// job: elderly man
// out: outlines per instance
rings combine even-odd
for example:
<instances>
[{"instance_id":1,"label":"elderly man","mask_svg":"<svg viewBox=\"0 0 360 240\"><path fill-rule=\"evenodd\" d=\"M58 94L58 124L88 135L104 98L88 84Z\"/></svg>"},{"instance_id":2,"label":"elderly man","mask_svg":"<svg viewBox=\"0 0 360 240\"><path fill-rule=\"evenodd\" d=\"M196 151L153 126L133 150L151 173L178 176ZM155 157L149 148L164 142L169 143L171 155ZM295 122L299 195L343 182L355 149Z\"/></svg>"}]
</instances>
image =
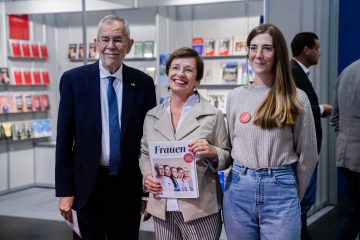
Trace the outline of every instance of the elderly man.
<instances>
[{"instance_id":1,"label":"elderly man","mask_svg":"<svg viewBox=\"0 0 360 240\"><path fill-rule=\"evenodd\" d=\"M56 195L59 199L59 210L65 219L72 221L72 208L77 211L78 222L83 239L138 239L141 212L142 180L138 162L143 123L146 112L156 105L155 91L153 80L142 72L123 64L124 57L129 53L134 42L130 37L129 23L124 19L117 16L110 15L105 17L99 22L97 36L95 42L100 59L92 64L75 68L64 73L60 82L60 100L57 129L55 182L56 188ZM74 239L78 238L74 233Z\"/></svg>"}]
</instances>

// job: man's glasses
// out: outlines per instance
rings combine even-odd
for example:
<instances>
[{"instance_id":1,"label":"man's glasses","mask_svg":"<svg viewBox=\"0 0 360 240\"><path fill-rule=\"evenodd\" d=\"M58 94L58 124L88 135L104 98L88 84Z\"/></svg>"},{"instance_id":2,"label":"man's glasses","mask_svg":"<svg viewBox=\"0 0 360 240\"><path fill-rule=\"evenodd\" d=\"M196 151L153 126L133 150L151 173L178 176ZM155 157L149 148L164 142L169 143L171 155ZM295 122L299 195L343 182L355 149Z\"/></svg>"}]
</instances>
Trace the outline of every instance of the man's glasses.
<instances>
[{"instance_id":1,"label":"man's glasses","mask_svg":"<svg viewBox=\"0 0 360 240\"><path fill-rule=\"evenodd\" d=\"M119 37L112 38L106 37L100 37L102 38L98 39L101 45L106 46L107 46L111 43L110 42L117 47L119 47L125 45L127 43L128 39Z\"/></svg>"},{"instance_id":2,"label":"man's glasses","mask_svg":"<svg viewBox=\"0 0 360 240\"><path fill-rule=\"evenodd\" d=\"M253 56L257 54L259 50L263 56L267 57L272 55L274 51L274 47L271 45L264 45L260 46L256 45L249 45L251 46L247 47L247 51L249 55Z\"/></svg>"}]
</instances>

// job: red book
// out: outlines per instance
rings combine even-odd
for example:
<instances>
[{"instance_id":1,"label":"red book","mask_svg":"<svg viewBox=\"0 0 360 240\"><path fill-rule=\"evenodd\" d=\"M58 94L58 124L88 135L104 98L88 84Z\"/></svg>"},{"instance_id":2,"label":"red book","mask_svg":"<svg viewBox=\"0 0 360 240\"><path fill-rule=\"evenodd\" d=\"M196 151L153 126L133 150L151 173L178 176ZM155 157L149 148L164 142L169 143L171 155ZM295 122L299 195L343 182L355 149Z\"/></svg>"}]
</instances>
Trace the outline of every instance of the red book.
<instances>
[{"instance_id":1,"label":"red book","mask_svg":"<svg viewBox=\"0 0 360 240\"><path fill-rule=\"evenodd\" d=\"M35 111L39 111L41 109L40 102L40 97L37 95L33 95L32 98L32 105L33 109L31 110Z\"/></svg>"},{"instance_id":2,"label":"red book","mask_svg":"<svg viewBox=\"0 0 360 240\"><path fill-rule=\"evenodd\" d=\"M28 41L20 41L21 55L22 57L29 58L31 57L30 46L30 45Z\"/></svg>"},{"instance_id":3,"label":"red book","mask_svg":"<svg viewBox=\"0 0 360 240\"><path fill-rule=\"evenodd\" d=\"M40 56L39 47L37 43L32 42L31 44L30 42L30 46L31 54L33 58L39 58Z\"/></svg>"},{"instance_id":4,"label":"red book","mask_svg":"<svg viewBox=\"0 0 360 240\"><path fill-rule=\"evenodd\" d=\"M22 73L20 69L12 69L12 76L13 84L16 85L22 85L23 83L23 78Z\"/></svg>"},{"instance_id":5,"label":"red book","mask_svg":"<svg viewBox=\"0 0 360 240\"><path fill-rule=\"evenodd\" d=\"M23 69L22 71L24 84L26 85L30 85L32 84L32 80L31 71L28 69Z\"/></svg>"},{"instance_id":6,"label":"red book","mask_svg":"<svg viewBox=\"0 0 360 240\"><path fill-rule=\"evenodd\" d=\"M41 59L42 58L48 58L48 53L46 44L39 44L40 52Z\"/></svg>"},{"instance_id":7,"label":"red book","mask_svg":"<svg viewBox=\"0 0 360 240\"><path fill-rule=\"evenodd\" d=\"M48 85L50 83L49 74L47 70L41 70L41 74L42 84Z\"/></svg>"},{"instance_id":8,"label":"red book","mask_svg":"<svg viewBox=\"0 0 360 240\"><path fill-rule=\"evenodd\" d=\"M45 111L49 109L49 102L48 95L40 95L40 106L42 111Z\"/></svg>"},{"instance_id":9,"label":"red book","mask_svg":"<svg viewBox=\"0 0 360 240\"><path fill-rule=\"evenodd\" d=\"M41 78L40 73L38 69L32 69L31 72L32 76L33 84L38 85L42 84L41 83Z\"/></svg>"},{"instance_id":10,"label":"red book","mask_svg":"<svg viewBox=\"0 0 360 240\"><path fill-rule=\"evenodd\" d=\"M22 57L20 45L20 42L16 40L9 40L10 52L10 56L15 57Z\"/></svg>"},{"instance_id":11,"label":"red book","mask_svg":"<svg viewBox=\"0 0 360 240\"><path fill-rule=\"evenodd\" d=\"M9 35L11 39L16 39L29 40L30 38L30 32L29 19L29 15L25 14L23 15L8 15L9 31Z\"/></svg>"}]
</instances>

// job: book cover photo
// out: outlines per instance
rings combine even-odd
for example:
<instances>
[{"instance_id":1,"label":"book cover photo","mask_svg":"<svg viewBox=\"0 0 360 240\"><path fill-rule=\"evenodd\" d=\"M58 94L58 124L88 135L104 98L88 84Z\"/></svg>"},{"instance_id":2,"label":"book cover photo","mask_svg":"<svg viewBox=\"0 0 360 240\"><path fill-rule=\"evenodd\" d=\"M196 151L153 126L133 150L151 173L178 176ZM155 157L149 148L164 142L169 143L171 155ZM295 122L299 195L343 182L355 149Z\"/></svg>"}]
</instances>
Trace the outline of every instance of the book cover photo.
<instances>
[{"instance_id":1,"label":"book cover photo","mask_svg":"<svg viewBox=\"0 0 360 240\"><path fill-rule=\"evenodd\" d=\"M192 38L192 49L196 51L200 56L202 56L204 52L204 39L200 37L194 37L196 38Z\"/></svg>"},{"instance_id":2,"label":"book cover photo","mask_svg":"<svg viewBox=\"0 0 360 240\"><path fill-rule=\"evenodd\" d=\"M164 198L195 198L199 197L198 183L195 156L188 150L189 141L170 141L168 142L149 142L149 152L151 164L153 172L153 177L161 183L163 191L157 195L157 197Z\"/></svg>"}]
</instances>

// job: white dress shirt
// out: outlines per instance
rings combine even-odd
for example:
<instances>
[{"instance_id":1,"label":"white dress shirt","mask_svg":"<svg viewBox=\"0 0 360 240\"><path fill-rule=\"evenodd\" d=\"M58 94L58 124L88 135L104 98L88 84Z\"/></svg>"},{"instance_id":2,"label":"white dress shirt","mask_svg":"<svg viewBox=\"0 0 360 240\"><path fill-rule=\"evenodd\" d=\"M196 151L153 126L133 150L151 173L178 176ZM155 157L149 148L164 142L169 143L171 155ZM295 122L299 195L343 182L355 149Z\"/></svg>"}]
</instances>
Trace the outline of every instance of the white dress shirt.
<instances>
[{"instance_id":1,"label":"white dress shirt","mask_svg":"<svg viewBox=\"0 0 360 240\"><path fill-rule=\"evenodd\" d=\"M102 153L100 163L101 166L109 166L110 143L109 128L109 118L108 101L107 92L109 81L107 77L112 76L116 77L113 84L116 93L117 99L119 122L119 126L121 130L121 121L122 103L123 87L122 64L120 67L113 75L103 67L101 59L99 60L100 80L100 89L101 111L102 133Z\"/></svg>"}]
</instances>

